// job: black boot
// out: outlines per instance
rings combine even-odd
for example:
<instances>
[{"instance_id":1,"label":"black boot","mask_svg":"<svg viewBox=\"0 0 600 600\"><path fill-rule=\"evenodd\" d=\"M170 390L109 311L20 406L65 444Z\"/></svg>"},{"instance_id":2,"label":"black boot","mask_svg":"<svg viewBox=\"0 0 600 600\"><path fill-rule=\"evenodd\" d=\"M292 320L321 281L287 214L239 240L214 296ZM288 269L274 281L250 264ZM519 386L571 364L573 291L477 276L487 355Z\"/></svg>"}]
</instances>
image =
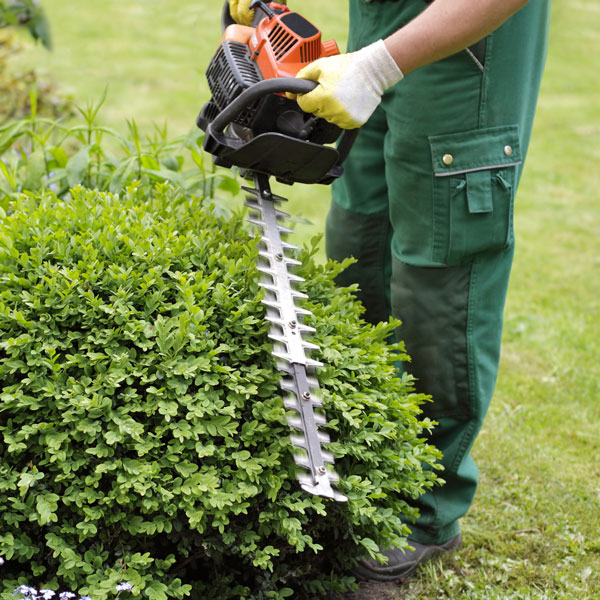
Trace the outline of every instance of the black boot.
<instances>
[{"instance_id":1,"label":"black boot","mask_svg":"<svg viewBox=\"0 0 600 600\"><path fill-rule=\"evenodd\" d=\"M442 544L423 544L413 541L407 540L414 550L391 549L381 553L388 558L388 562L384 564L374 559L360 561L353 571L354 575L358 578L368 581L383 582L394 581L409 576L414 573L419 565L440 554L460 548L462 541L461 533Z\"/></svg>"}]
</instances>

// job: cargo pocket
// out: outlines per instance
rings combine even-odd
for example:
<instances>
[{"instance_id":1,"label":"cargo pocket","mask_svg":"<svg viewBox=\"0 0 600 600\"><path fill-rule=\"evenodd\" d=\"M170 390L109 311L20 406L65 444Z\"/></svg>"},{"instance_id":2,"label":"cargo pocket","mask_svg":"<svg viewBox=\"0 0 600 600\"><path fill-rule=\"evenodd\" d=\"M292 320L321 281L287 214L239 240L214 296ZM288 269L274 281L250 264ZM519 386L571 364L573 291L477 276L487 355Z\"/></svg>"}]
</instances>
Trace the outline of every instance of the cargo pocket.
<instances>
[{"instance_id":1,"label":"cargo pocket","mask_svg":"<svg viewBox=\"0 0 600 600\"><path fill-rule=\"evenodd\" d=\"M513 245L513 211L518 165L522 162L518 125L512 125L429 137L433 170L433 261L448 265L458 265L468 261L477 253L503 250Z\"/></svg>"}]
</instances>

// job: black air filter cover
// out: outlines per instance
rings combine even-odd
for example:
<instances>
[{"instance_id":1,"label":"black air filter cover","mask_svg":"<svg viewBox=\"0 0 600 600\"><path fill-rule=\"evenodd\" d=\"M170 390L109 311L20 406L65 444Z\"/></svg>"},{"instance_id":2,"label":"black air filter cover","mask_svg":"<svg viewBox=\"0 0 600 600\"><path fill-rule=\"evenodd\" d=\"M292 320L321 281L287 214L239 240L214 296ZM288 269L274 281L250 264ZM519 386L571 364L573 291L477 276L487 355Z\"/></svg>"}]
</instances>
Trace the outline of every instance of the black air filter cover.
<instances>
[{"instance_id":1,"label":"black air filter cover","mask_svg":"<svg viewBox=\"0 0 600 600\"><path fill-rule=\"evenodd\" d=\"M251 60L248 46L239 42L227 41L220 45L207 70L206 75L214 104L221 110L227 106L247 88L262 80L263 78L257 67L255 62Z\"/></svg>"},{"instance_id":2,"label":"black air filter cover","mask_svg":"<svg viewBox=\"0 0 600 600\"><path fill-rule=\"evenodd\" d=\"M319 33L319 30L307 20L296 12L290 12L281 17L281 21L291 30L299 36L306 39L313 37Z\"/></svg>"}]
</instances>

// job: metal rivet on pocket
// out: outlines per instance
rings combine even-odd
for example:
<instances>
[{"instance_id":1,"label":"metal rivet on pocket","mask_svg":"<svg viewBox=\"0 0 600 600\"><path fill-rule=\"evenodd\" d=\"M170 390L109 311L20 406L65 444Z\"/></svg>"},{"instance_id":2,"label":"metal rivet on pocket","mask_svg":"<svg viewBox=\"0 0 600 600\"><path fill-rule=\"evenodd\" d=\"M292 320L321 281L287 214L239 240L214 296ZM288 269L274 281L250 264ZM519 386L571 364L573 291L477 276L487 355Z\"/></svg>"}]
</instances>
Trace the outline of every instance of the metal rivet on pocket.
<instances>
[{"instance_id":1,"label":"metal rivet on pocket","mask_svg":"<svg viewBox=\"0 0 600 600\"><path fill-rule=\"evenodd\" d=\"M504 148L504 152L506 156L511 156L513 153L513 149L510 145L506 145Z\"/></svg>"},{"instance_id":2,"label":"metal rivet on pocket","mask_svg":"<svg viewBox=\"0 0 600 600\"><path fill-rule=\"evenodd\" d=\"M443 161L444 165L448 166L452 164L454 160L454 157L450 154L445 154L442 158L442 163Z\"/></svg>"}]
</instances>

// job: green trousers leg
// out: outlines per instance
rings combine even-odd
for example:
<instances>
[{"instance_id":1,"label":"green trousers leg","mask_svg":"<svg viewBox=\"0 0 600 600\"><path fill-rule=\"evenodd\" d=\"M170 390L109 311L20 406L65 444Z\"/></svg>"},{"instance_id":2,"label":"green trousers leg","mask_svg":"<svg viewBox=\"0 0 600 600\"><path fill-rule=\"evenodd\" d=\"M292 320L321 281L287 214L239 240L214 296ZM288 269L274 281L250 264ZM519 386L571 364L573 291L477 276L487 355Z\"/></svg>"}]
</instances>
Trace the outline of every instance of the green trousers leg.
<instances>
[{"instance_id":1,"label":"green trousers leg","mask_svg":"<svg viewBox=\"0 0 600 600\"><path fill-rule=\"evenodd\" d=\"M334 184L332 205L327 219L326 242L328 255L337 261L352 255L359 261L340 276L340 285L358 282L368 321L376 322L392 315L404 322L398 332L413 360L404 368L417 377L417 389L434 397L423 412L438 422L430 441L442 450L445 484L415 501L422 515L412 527L412 539L424 543L441 543L459 533L458 520L466 513L474 496L478 475L470 452L492 398L499 362L503 311L514 249L513 216L515 194L527 149L546 50L549 1L533 0L478 46L412 73L385 94L381 105L360 134L345 166L345 176ZM373 3L351 0L350 51L384 37L420 12L426 5L419 0Z\"/></svg>"}]
</instances>

